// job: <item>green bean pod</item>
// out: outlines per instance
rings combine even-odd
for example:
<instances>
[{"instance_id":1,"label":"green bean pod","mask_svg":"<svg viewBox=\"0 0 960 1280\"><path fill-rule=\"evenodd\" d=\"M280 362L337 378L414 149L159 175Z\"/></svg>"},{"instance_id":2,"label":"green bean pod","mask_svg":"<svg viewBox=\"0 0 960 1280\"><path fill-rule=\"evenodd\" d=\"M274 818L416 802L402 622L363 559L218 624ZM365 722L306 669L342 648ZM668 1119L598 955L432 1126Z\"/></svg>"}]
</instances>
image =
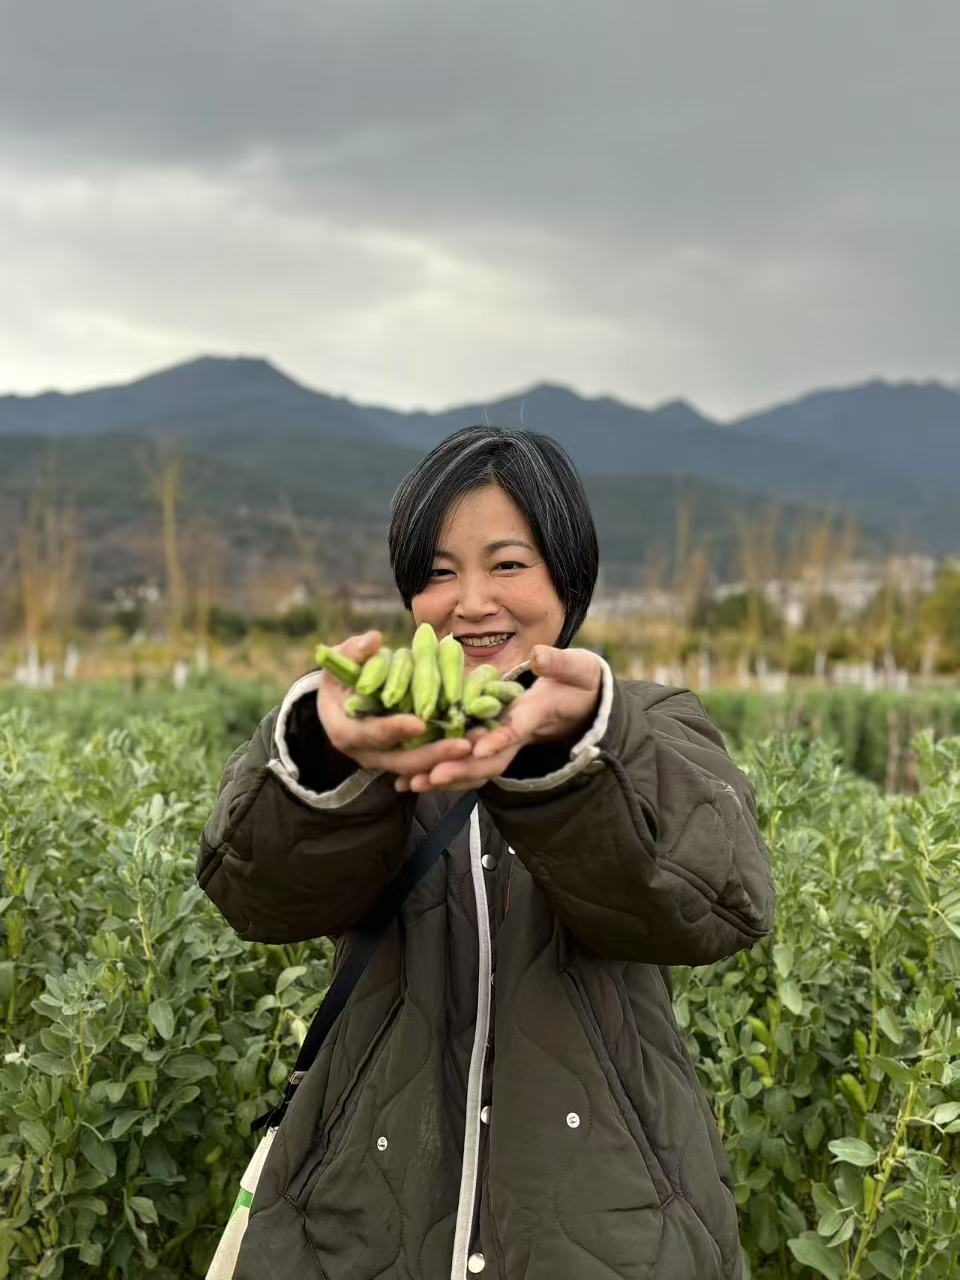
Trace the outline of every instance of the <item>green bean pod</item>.
<instances>
[{"instance_id":1,"label":"green bean pod","mask_svg":"<svg viewBox=\"0 0 960 1280\"><path fill-rule=\"evenodd\" d=\"M373 695L355 693L348 698L344 704L347 717L354 718L379 714L383 709L380 699Z\"/></svg>"},{"instance_id":2,"label":"green bean pod","mask_svg":"<svg viewBox=\"0 0 960 1280\"><path fill-rule=\"evenodd\" d=\"M393 651L389 648L382 648L364 664L355 686L357 693L363 695L371 695L377 692L386 682Z\"/></svg>"},{"instance_id":3,"label":"green bean pod","mask_svg":"<svg viewBox=\"0 0 960 1280\"><path fill-rule=\"evenodd\" d=\"M497 680L486 684L483 690L484 695L496 696L504 704L509 704L525 692L524 686L518 682Z\"/></svg>"},{"instance_id":4,"label":"green bean pod","mask_svg":"<svg viewBox=\"0 0 960 1280\"><path fill-rule=\"evenodd\" d=\"M502 712L502 706L499 700L494 696L483 695L464 701L464 709L469 717L479 720L487 720L496 718Z\"/></svg>"},{"instance_id":5,"label":"green bean pod","mask_svg":"<svg viewBox=\"0 0 960 1280\"><path fill-rule=\"evenodd\" d=\"M463 705L474 698L482 695L486 685L499 679L499 673L493 664L483 664L472 671L466 678L463 690Z\"/></svg>"},{"instance_id":6,"label":"green bean pod","mask_svg":"<svg viewBox=\"0 0 960 1280\"><path fill-rule=\"evenodd\" d=\"M410 686L414 668L413 656L409 648L398 648L393 655L387 678L380 695L384 707L391 709L399 706Z\"/></svg>"},{"instance_id":7,"label":"green bean pod","mask_svg":"<svg viewBox=\"0 0 960 1280\"><path fill-rule=\"evenodd\" d=\"M360 665L325 644L321 644L316 647L315 654L315 662L342 683L351 687L355 686L361 672Z\"/></svg>"},{"instance_id":8,"label":"green bean pod","mask_svg":"<svg viewBox=\"0 0 960 1280\"><path fill-rule=\"evenodd\" d=\"M454 707L461 702L463 696L464 682L465 656L463 646L451 635L447 635L440 642L438 648L438 659L443 696L447 707Z\"/></svg>"},{"instance_id":9,"label":"green bean pod","mask_svg":"<svg viewBox=\"0 0 960 1280\"><path fill-rule=\"evenodd\" d=\"M412 644L413 666L412 686L415 714L425 722L433 718L436 712L441 689L441 679L438 661L438 641L432 626L428 623L423 623L417 629Z\"/></svg>"},{"instance_id":10,"label":"green bean pod","mask_svg":"<svg viewBox=\"0 0 960 1280\"><path fill-rule=\"evenodd\" d=\"M464 737L466 733L467 719L463 709L459 706L454 706L448 711L447 718L444 724L444 737L449 738L457 738Z\"/></svg>"}]
</instances>

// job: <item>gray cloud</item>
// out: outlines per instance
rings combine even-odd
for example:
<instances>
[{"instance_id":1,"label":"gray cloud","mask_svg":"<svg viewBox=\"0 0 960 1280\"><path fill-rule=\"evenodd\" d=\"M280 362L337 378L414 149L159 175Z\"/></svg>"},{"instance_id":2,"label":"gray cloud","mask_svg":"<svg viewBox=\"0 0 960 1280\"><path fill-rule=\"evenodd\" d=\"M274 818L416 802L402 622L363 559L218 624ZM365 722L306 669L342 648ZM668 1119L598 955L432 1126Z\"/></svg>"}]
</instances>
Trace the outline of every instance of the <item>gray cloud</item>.
<instances>
[{"instance_id":1,"label":"gray cloud","mask_svg":"<svg viewBox=\"0 0 960 1280\"><path fill-rule=\"evenodd\" d=\"M818 385L882 374L956 377L958 259L954 244L960 192L954 156L960 95L952 59L960 33L960 12L950 0L912 9L890 0L784 3L663 0L651 5L557 2L458 7L414 1L324 7L303 3L20 4L0 52L0 267L20 308L0 319L0 388L120 377L203 348L262 350L311 383L365 398L429 404L498 392L545 376L647 402L682 394L722 416Z\"/></svg>"}]
</instances>

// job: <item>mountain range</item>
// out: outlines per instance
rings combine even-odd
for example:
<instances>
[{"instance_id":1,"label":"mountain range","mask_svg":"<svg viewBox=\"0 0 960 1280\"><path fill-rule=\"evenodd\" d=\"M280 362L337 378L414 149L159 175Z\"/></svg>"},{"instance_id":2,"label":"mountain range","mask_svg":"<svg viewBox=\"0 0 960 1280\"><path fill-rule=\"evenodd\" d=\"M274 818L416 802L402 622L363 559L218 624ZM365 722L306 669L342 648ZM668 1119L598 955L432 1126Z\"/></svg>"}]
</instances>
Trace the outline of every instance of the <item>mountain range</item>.
<instances>
[{"instance_id":1,"label":"mountain range","mask_svg":"<svg viewBox=\"0 0 960 1280\"><path fill-rule=\"evenodd\" d=\"M124 384L80 392L0 397L0 538L21 518L25 502L56 474L57 500L70 502L96 548L90 559L100 591L108 581L156 571L148 549L159 518L152 479L158 448L180 456L184 518L200 513L218 529L237 576L237 560L282 557L290 541L291 517L316 535L328 578L384 574L382 543L393 488L422 453L458 427L486 422L547 432L567 450L584 477L596 516L604 561L613 572L674 554L681 507L689 520L689 543L701 546L720 577L737 574L746 523L773 512L781 549L818 523L856 520L861 550L878 554L895 548L940 553L960 551L960 392L940 382L873 382L813 393L724 423L713 420L682 399L647 410L609 396L585 397L564 386L544 382L512 395L444 410L405 412L312 391L263 359L206 356Z\"/></svg>"}]
</instances>

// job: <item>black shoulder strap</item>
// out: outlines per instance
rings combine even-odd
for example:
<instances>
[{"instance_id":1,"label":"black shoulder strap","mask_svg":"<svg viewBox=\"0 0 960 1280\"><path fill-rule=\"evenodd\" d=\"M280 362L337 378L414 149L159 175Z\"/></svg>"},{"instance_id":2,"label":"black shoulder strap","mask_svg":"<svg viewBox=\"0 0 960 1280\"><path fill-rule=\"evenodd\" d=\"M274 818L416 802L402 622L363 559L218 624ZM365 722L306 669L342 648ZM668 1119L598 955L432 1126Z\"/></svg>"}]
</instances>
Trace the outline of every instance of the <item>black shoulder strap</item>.
<instances>
[{"instance_id":1,"label":"black shoulder strap","mask_svg":"<svg viewBox=\"0 0 960 1280\"><path fill-rule=\"evenodd\" d=\"M395 875L379 900L365 918L350 932L351 948L316 1012L299 1052L293 1071L277 1106L254 1121L250 1129L257 1131L268 1123L274 1127L279 1124L300 1081L309 1069L332 1026L346 1005L389 924L399 911L407 896L441 855L466 822L478 799L477 792L465 793L432 830L426 834Z\"/></svg>"}]
</instances>

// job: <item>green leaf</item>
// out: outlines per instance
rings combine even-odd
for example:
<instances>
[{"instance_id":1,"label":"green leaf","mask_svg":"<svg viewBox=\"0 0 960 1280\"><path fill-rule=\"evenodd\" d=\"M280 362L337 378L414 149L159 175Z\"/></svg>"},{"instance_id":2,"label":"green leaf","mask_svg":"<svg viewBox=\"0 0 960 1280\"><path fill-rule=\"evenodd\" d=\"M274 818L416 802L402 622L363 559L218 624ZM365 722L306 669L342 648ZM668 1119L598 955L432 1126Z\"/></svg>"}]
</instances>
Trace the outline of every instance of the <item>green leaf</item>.
<instances>
[{"instance_id":1,"label":"green leaf","mask_svg":"<svg viewBox=\"0 0 960 1280\"><path fill-rule=\"evenodd\" d=\"M903 1034L895 1015L889 1007L884 1006L877 1015L877 1022L881 1029L888 1038L896 1044L900 1044L903 1038Z\"/></svg>"},{"instance_id":2,"label":"green leaf","mask_svg":"<svg viewBox=\"0 0 960 1280\"><path fill-rule=\"evenodd\" d=\"M195 1080L216 1075L216 1068L211 1061L196 1054L187 1053L180 1055L169 1060L164 1067L166 1074L175 1078L187 1080Z\"/></svg>"},{"instance_id":3,"label":"green leaf","mask_svg":"<svg viewBox=\"0 0 960 1280\"><path fill-rule=\"evenodd\" d=\"M822 1183L814 1182L811 1189L811 1195L815 1206L822 1215L832 1211L840 1209L840 1203L827 1186Z\"/></svg>"},{"instance_id":4,"label":"green leaf","mask_svg":"<svg viewBox=\"0 0 960 1280\"><path fill-rule=\"evenodd\" d=\"M276 994L279 995L293 982L299 977L307 972L307 967L303 965L298 965L284 969L277 980L276 989Z\"/></svg>"},{"instance_id":5,"label":"green leaf","mask_svg":"<svg viewBox=\"0 0 960 1280\"><path fill-rule=\"evenodd\" d=\"M830 1280L841 1280L841 1259L839 1255L830 1251L817 1234L811 1232L804 1232L799 1237L789 1239L787 1243L797 1261L812 1268Z\"/></svg>"},{"instance_id":6,"label":"green leaf","mask_svg":"<svg viewBox=\"0 0 960 1280\"><path fill-rule=\"evenodd\" d=\"M881 1249L874 1249L867 1252L867 1258L877 1271L888 1280L901 1280L902 1270L900 1262L895 1256Z\"/></svg>"},{"instance_id":7,"label":"green leaf","mask_svg":"<svg viewBox=\"0 0 960 1280\"><path fill-rule=\"evenodd\" d=\"M859 1139L851 1138L843 1138L830 1141L828 1145L829 1150L837 1156L838 1160L861 1167L868 1167L874 1164L879 1157L873 1147Z\"/></svg>"},{"instance_id":8,"label":"green leaf","mask_svg":"<svg viewBox=\"0 0 960 1280\"><path fill-rule=\"evenodd\" d=\"M56 1054L41 1051L31 1055L29 1060L31 1065L45 1074L53 1076L72 1076L73 1070L68 1061Z\"/></svg>"},{"instance_id":9,"label":"green leaf","mask_svg":"<svg viewBox=\"0 0 960 1280\"><path fill-rule=\"evenodd\" d=\"M86 1209L98 1216L102 1216L108 1213L108 1203L101 1198L90 1195L80 1195L71 1197L71 1207L75 1209Z\"/></svg>"},{"instance_id":10,"label":"green leaf","mask_svg":"<svg viewBox=\"0 0 960 1280\"><path fill-rule=\"evenodd\" d=\"M22 1120L19 1126L20 1135L32 1148L38 1155L44 1155L50 1150L51 1144L50 1134L45 1126L41 1121L34 1119Z\"/></svg>"},{"instance_id":11,"label":"green leaf","mask_svg":"<svg viewBox=\"0 0 960 1280\"><path fill-rule=\"evenodd\" d=\"M832 1209L825 1213L818 1223L817 1228L817 1234L823 1237L832 1236L843 1224L845 1220L845 1215L839 1210Z\"/></svg>"},{"instance_id":12,"label":"green leaf","mask_svg":"<svg viewBox=\"0 0 960 1280\"><path fill-rule=\"evenodd\" d=\"M148 1016L150 1021L164 1040L168 1040L173 1036L175 1028L175 1016L171 1006L165 999L159 999L152 1002L148 1010Z\"/></svg>"},{"instance_id":13,"label":"green leaf","mask_svg":"<svg viewBox=\"0 0 960 1280\"><path fill-rule=\"evenodd\" d=\"M956 1101L952 1101L939 1104L933 1110L930 1117L934 1124L941 1126L945 1126L960 1117L960 1102Z\"/></svg>"},{"instance_id":14,"label":"green leaf","mask_svg":"<svg viewBox=\"0 0 960 1280\"><path fill-rule=\"evenodd\" d=\"M855 1208L859 1211L863 1201L862 1180L855 1166L845 1163L840 1163L836 1168L836 1175L834 1183L841 1205L846 1208Z\"/></svg>"},{"instance_id":15,"label":"green leaf","mask_svg":"<svg viewBox=\"0 0 960 1280\"><path fill-rule=\"evenodd\" d=\"M194 1100L200 1093L200 1088L196 1085L181 1085L171 1093L164 1096L159 1105L159 1109L163 1111L167 1119Z\"/></svg>"},{"instance_id":16,"label":"green leaf","mask_svg":"<svg viewBox=\"0 0 960 1280\"><path fill-rule=\"evenodd\" d=\"M144 1113L138 1109L125 1109L115 1116L112 1125L110 1135L112 1139L120 1137L128 1131L131 1126L141 1118Z\"/></svg>"},{"instance_id":17,"label":"green leaf","mask_svg":"<svg viewBox=\"0 0 960 1280\"><path fill-rule=\"evenodd\" d=\"M176 1160L159 1137L153 1137L144 1144L144 1158L147 1170L152 1178L162 1181L173 1181L177 1179L178 1171Z\"/></svg>"},{"instance_id":18,"label":"green leaf","mask_svg":"<svg viewBox=\"0 0 960 1280\"><path fill-rule=\"evenodd\" d=\"M82 1132L79 1142L80 1149L89 1162L95 1169L106 1177L112 1177L116 1171L116 1156L113 1146L102 1139L98 1133L86 1127Z\"/></svg>"},{"instance_id":19,"label":"green leaf","mask_svg":"<svg viewBox=\"0 0 960 1280\"><path fill-rule=\"evenodd\" d=\"M89 1265L97 1266L101 1263L102 1257L102 1244L93 1241L85 1240L80 1245L78 1251L78 1260Z\"/></svg>"},{"instance_id":20,"label":"green leaf","mask_svg":"<svg viewBox=\"0 0 960 1280\"><path fill-rule=\"evenodd\" d=\"M826 1131L821 1115L817 1114L804 1123L802 1131L804 1143L809 1151L817 1151Z\"/></svg>"},{"instance_id":21,"label":"green leaf","mask_svg":"<svg viewBox=\"0 0 960 1280\"><path fill-rule=\"evenodd\" d=\"M10 960L0 962L0 1002L7 1003L10 999L15 989L15 962Z\"/></svg>"},{"instance_id":22,"label":"green leaf","mask_svg":"<svg viewBox=\"0 0 960 1280\"><path fill-rule=\"evenodd\" d=\"M794 955L794 950L791 944L785 943L777 943L773 949L774 964L782 980L788 978L792 970Z\"/></svg>"},{"instance_id":23,"label":"green leaf","mask_svg":"<svg viewBox=\"0 0 960 1280\"><path fill-rule=\"evenodd\" d=\"M872 1062L892 1080L898 1083L910 1084L919 1078L917 1070L909 1068L900 1063L896 1060L882 1055L876 1055Z\"/></svg>"},{"instance_id":24,"label":"green leaf","mask_svg":"<svg viewBox=\"0 0 960 1280\"><path fill-rule=\"evenodd\" d=\"M142 1196L131 1196L129 1200L130 1205L138 1215L142 1221L155 1225L158 1221L157 1211L153 1200Z\"/></svg>"},{"instance_id":25,"label":"green leaf","mask_svg":"<svg viewBox=\"0 0 960 1280\"><path fill-rule=\"evenodd\" d=\"M781 1001L788 1010L795 1015L800 1015L803 1010L803 999L798 987L792 980L785 980L781 983L780 992Z\"/></svg>"},{"instance_id":26,"label":"green leaf","mask_svg":"<svg viewBox=\"0 0 960 1280\"><path fill-rule=\"evenodd\" d=\"M846 1242L852 1236L855 1226L855 1219L854 1214L850 1213L837 1231L828 1242L831 1247Z\"/></svg>"}]
</instances>

